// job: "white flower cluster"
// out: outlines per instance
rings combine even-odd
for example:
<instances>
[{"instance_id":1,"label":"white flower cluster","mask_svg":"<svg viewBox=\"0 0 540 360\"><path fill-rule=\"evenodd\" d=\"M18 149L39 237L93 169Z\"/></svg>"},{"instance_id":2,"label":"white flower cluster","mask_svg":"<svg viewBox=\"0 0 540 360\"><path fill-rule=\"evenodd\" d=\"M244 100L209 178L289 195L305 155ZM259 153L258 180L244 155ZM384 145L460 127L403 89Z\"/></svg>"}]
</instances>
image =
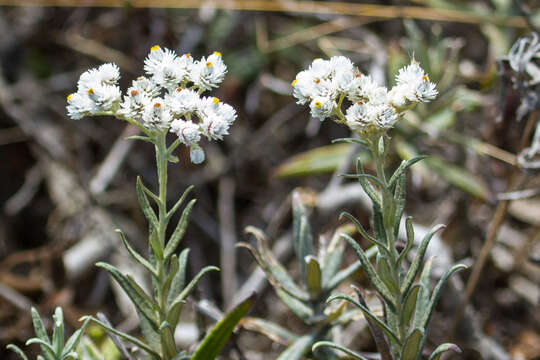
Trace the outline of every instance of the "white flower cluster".
<instances>
[{"instance_id":1,"label":"white flower cluster","mask_svg":"<svg viewBox=\"0 0 540 360\"><path fill-rule=\"evenodd\" d=\"M156 46L152 47L143 67L148 77L140 77L133 81L131 86L123 97L117 83L120 77L118 67L113 64L105 64L96 69L90 69L81 75L77 92L67 97L67 110L70 117L77 120L87 116L105 114L135 120L152 132L170 131L176 134L181 142L190 148L191 159L194 164L204 161L205 155L198 143L203 136L211 140L222 139L237 116L235 109L231 106L221 102L218 98L200 96L204 92L218 87L228 71L220 53L216 52L199 60L194 60L190 54L179 56L173 51Z\"/></svg>"},{"instance_id":2,"label":"white flower cluster","mask_svg":"<svg viewBox=\"0 0 540 360\"><path fill-rule=\"evenodd\" d=\"M411 64L401 69L396 77L396 85L390 90L377 84L369 75L362 74L347 57L336 56L327 60L315 59L307 70L301 71L291 85L298 104L309 104L311 115L321 121L333 115L343 118L351 129L360 133L379 133L388 130L396 123L403 108L414 103L427 102L434 99L438 93L435 87L418 63L413 60ZM341 107L344 98L352 103L343 115Z\"/></svg>"}]
</instances>

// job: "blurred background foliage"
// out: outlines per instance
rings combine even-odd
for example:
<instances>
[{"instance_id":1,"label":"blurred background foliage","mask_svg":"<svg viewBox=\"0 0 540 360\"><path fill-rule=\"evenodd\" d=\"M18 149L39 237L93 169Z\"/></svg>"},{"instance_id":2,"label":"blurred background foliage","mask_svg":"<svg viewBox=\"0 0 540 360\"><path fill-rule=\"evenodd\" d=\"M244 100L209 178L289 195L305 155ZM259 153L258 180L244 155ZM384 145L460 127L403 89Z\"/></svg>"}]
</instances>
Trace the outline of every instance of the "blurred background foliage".
<instances>
[{"instance_id":1,"label":"blurred background foliage","mask_svg":"<svg viewBox=\"0 0 540 360\"><path fill-rule=\"evenodd\" d=\"M108 118L72 121L65 116L65 95L73 91L81 71L104 62L116 62L123 72L123 88L139 73L149 48L155 44L200 56L221 50L230 72L216 96L238 108L239 117L223 144L205 144L209 158L203 166L191 166L186 149L179 149L180 164L170 168L172 198L193 183L198 200L184 244L192 249L189 270L192 275L205 265L217 265L223 270L202 280L196 299L188 304L198 311L196 316L181 319L176 339L183 345L200 338L218 316L256 288L259 298L251 315L265 318L299 335L307 329L277 298L247 252L233 248L238 241L252 241L241 232L248 224L263 229L275 256L297 277L299 269L292 252L291 193L299 187L315 238L328 238L341 223L337 214L347 209L368 227L369 210L362 204L362 194L336 175L346 172L357 154L369 164L368 155L353 144L331 142L350 135L345 127L309 118L309 112L294 103L289 82L315 58L344 54L381 83L391 85L398 68L416 58L439 86L439 99L409 111L391 135L393 164L420 154L431 154L427 160L412 167L408 182L407 213L419 224L448 223L440 242L444 259L473 265L480 253L501 194L515 188L539 189L539 173L518 169L515 156L529 141L535 114L518 122L515 115L520 95L506 83L509 75L498 64L517 38L540 28L540 5L537 0L407 1L153 1L150 9L147 1L0 0L0 202L0 346L13 341L20 345L33 334L29 308L35 305L46 321L57 306L62 306L67 329L78 328L80 315L102 311L123 331L134 330L136 315L104 273L92 265L103 258L120 268L133 270L112 229L119 225L144 250L144 220L133 191L137 174L153 183L152 148L122 140L134 130ZM488 259L469 299L467 331L455 331L452 324L462 300L457 296L445 296L434 317L431 333L434 344L451 339L465 350L457 359L540 359L539 281L540 201L537 196L509 202ZM274 342L256 333L241 331L229 344L223 359L274 359L289 344ZM342 328L339 343L364 352L375 350L363 322ZM110 355L111 342L97 330L89 327L91 343ZM469 274L461 274L456 289L466 286ZM354 262L354 254L344 254L344 266ZM364 276L358 271L354 282L366 285ZM0 358L12 359L8 354L0 347Z\"/></svg>"}]
</instances>

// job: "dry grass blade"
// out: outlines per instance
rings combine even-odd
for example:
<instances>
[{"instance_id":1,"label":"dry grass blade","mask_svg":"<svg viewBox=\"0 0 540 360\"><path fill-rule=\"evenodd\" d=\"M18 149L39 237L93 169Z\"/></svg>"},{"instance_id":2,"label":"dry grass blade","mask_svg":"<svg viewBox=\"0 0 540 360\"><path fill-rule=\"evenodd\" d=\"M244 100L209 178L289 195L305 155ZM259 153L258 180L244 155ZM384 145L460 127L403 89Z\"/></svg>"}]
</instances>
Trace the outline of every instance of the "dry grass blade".
<instances>
[{"instance_id":1,"label":"dry grass blade","mask_svg":"<svg viewBox=\"0 0 540 360\"><path fill-rule=\"evenodd\" d=\"M0 6L46 6L69 7L116 7L153 8L198 9L203 5L218 9L253 11L286 12L324 14L349 15L391 19L398 18L409 18L438 21L476 24L481 23L525 28L528 24L523 17L503 17L492 14L488 15L479 14L471 12L445 9L437 9L415 6L393 6L366 4L359 4L348 2L285 1L265 0L225 0L203 3L199 0L98 0L82 3L77 0L0 0Z\"/></svg>"}]
</instances>

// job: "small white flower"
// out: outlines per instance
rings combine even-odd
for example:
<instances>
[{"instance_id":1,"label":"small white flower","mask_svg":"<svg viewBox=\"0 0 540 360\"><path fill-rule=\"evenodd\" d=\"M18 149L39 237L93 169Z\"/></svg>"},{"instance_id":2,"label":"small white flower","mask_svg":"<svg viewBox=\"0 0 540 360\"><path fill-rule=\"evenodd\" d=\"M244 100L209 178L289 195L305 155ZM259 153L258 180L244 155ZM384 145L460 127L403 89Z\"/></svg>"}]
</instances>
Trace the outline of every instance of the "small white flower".
<instances>
[{"instance_id":1,"label":"small white flower","mask_svg":"<svg viewBox=\"0 0 540 360\"><path fill-rule=\"evenodd\" d=\"M160 95L160 89L158 85L150 79L142 76L135 79L137 80L132 81L132 86L128 90L128 94L133 90L137 90L138 92L148 96L152 98Z\"/></svg>"},{"instance_id":2,"label":"small white flower","mask_svg":"<svg viewBox=\"0 0 540 360\"><path fill-rule=\"evenodd\" d=\"M120 114L126 117L134 119L140 119L143 115L145 108L153 99L145 92L134 87L128 88L128 94L124 96L124 101L120 104L121 108L119 111Z\"/></svg>"},{"instance_id":3,"label":"small white flower","mask_svg":"<svg viewBox=\"0 0 540 360\"><path fill-rule=\"evenodd\" d=\"M117 65L113 63L108 63L101 65L98 69L100 80L100 82L104 84L113 85L117 84L117 83L120 78L120 73L119 69Z\"/></svg>"},{"instance_id":4,"label":"small white flower","mask_svg":"<svg viewBox=\"0 0 540 360\"><path fill-rule=\"evenodd\" d=\"M145 107L142 119L145 126L150 129L157 129L161 130L169 128L172 120L172 115L161 98L156 98L149 102Z\"/></svg>"},{"instance_id":5,"label":"small white flower","mask_svg":"<svg viewBox=\"0 0 540 360\"><path fill-rule=\"evenodd\" d=\"M333 68L330 62L331 61L321 59L319 58L320 59L315 59L310 66L308 70L312 75L315 79L320 79L320 80L328 78L332 73Z\"/></svg>"},{"instance_id":6,"label":"small white flower","mask_svg":"<svg viewBox=\"0 0 540 360\"><path fill-rule=\"evenodd\" d=\"M322 121L331 115L333 110L336 105L335 102L328 98L324 97L316 97L311 101L310 105L311 113L312 117L317 118Z\"/></svg>"},{"instance_id":7,"label":"small white flower","mask_svg":"<svg viewBox=\"0 0 540 360\"><path fill-rule=\"evenodd\" d=\"M399 70L398 74L396 76L396 85L400 88L399 93L408 100L414 102L428 102L434 99L438 95L438 91L435 88L435 84L429 81L428 77L423 70L414 59L411 64Z\"/></svg>"},{"instance_id":8,"label":"small white flower","mask_svg":"<svg viewBox=\"0 0 540 360\"><path fill-rule=\"evenodd\" d=\"M393 107L389 105L372 105L369 103L357 103L348 108L346 115L347 124L351 129L360 133L372 133L383 132L393 127L395 123L398 119L398 115Z\"/></svg>"},{"instance_id":9,"label":"small white flower","mask_svg":"<svg viewBox=\"0 0 540 360\"><path fill-rule=\"evenodd\" d=\"M200 130L200 126L190 121L185 121L180 119L176 119L172 121L170 131L175 133L183 144L188 145L194 144L199 142L201 138Z\"/></svg>"},{"instance_id":10,"label":"small white flower","mask_svg":"<svg viewBox=\"0 0 540 360\"><path fill-rule=\"evenodd\" d=\"M203 134L210 139L217 139L221 140L223 136L228 134L229 123L221 117L215 114L213 114L204 118L201 126Z\"/></svg>"},{"instance_id":11,"label":"small white flower","mask_svg":"<svg viewBox=\"0 0 540 360\"><path fill-rule=\"evenodd\" d=\"M329 63L331 71L334 74L338 74L344 72L350 71L352 72L354 68L354 66L352 62L349 58L342 56L334 56L330 58Z\"/></svg>"},{"instance_id":12,"label":"small white flower","mask_svg":"<svg viewBox=\"0 0 540 360\"><path fill-rule=\"evenodd\" d=\"M89 98L88 94L82 93L74 93L67 96L67 101L68 103L67 108L68 116L75 120L79 120L85 116L89 116L94 114L98 112L98 108L96 104Z\"/></svg>"},{"instance_id":13,"label":"small white flower","mask_svg":"<svg viewBox=\"0 0 540 360\"><path fill-rule=\"evenodd\" d=\"M237 116L236 110L230 105L222 102L220 101L218 104L217 109L217 113L229 124L231 124L236 120Z\"/></svg>"},{"instance_id":14,"label":"small white flower","mask_svg":"<svg viewBox=\"0 0 540 360\"><path fill-rule=\"evenodd\" d=\"M185 116L186 114L190 114L194 112L199 108L201 99L198 93L192 90L188 89L177 88L176 90L171 93L166 95L165 100L169 107L172 113L177 116Z\"/></svg>"},{"instance_id":15,"label":"small white flower","mask_svg":"<svg viewBox=\"0 0 540 360\"><path fill-rule=\"evenodd\" d=\"M203 57L200 61L196 61L193 65L190 75L190 80L200 89L204 91L217 87L223 81L227 71L226 65L223 62L221 53L216 51L207 58Z\"/></svg>"},{"instance_id":16,"label":"small white flower","mask_svg":"<svg viewBox=\"0 0 540 360\"><path fill-rule=\"evenodd\" d=\"M298 100L297 103L300 104L305 104L310 101L314 95L315 91L315 85L314 78L309 70L304 70L297 74L296 78L291 84L293 87L293 96Z\"/></svg>"},{"instance_id":17,"label":"small white flower","mask_svg":"<svg viewBox=\"0 0 540 360\"><path fill-rule=\"evenodd\" d=\"M205 154L204 152L198 145L194 144L195 145L190 146L190 158L193 164L198 164L202 163L205 159Z\"/></svg>"},{"instance_id":18,"label":"small white flower","mask_svg":"<svg viewBox=\"0 0 540 360\"><path fill-rule=\"evenodd\" d=\"M167 49L163 50L158 46L152 48L145 62L144 70L152 76L152 80L157 84L170 91L174 89L187 78L187 67L185 59L181 60L174 51Z\"/></svg>"}]
</instances>

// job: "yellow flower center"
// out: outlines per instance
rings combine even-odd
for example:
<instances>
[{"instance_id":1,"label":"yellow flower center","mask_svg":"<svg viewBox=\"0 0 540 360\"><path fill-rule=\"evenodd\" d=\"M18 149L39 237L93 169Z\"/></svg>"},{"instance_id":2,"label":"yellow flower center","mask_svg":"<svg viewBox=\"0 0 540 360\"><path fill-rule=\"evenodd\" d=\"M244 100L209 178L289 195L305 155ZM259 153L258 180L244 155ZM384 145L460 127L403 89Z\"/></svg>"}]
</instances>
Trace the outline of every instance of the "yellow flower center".
<instances>
[{"instance_id":1,"label":"yellow flower center","mask_svg":"<svg viewBox=\"0 0 540 360\"><path fill-rule=\"evenodd\" d=\"M211 63L213 62L207 61L205 65L207 66L205 67L212 67L213 64Z\"/></svg>"},{"instance_id":2,"label":"yellow flower center","mask_svg":"<svg viewBox=\"0 0 540 360\"><path fill-rule=\"evenodd\" d=\"M152 106L155 106L153 107L157 109L161 107L161 104L157 102L158 103L156 103Z\"/></svg>"},{"instance_id":3,"label":"yellow flower center","mask_svg":"<svg viewBox=\"0 0 540 360\"><path fill-rule=\"evenodd\" d=\"M177 87L176 90L177 92L181 92L182 90L182 88L181 87Z\"/></svg>"},{"instance_id":4,"label":"yellow flower center","mask_svg":"<svg viewBox=\"0 0 540 360\"><path fill-rule=\"evenodd\" d=\"M320 101L315 101L314 106L317 108L321 108L322 104Z\"/></svg>"},{"instance_id":5,"label":"yellow flower center","mask_svg":"<svg viewBox=\"0 0 540 360\"><path fill-rule=\"evenodd\" d=\"M291 86L295 87L294 86L298 83L298 80L296 79L291 82Z\"/></svg>"},{"instance_id":6,"label":"yellow flower center","mask_svg":"<svg viewBox=\"0 0 540 360\"><path fill-rule=\"evenodd\" d=\"M219 98L215 97L213 97L213 102L214 104L218 104L220 102Z\"/></svg>"},{"instance_id":7,"label":"yellow flower center","mask_svg":"<svg viewBox=\"0 0 540 360\"><path fill-rule=\"evenodd\" d=\"M214 51L213 54L218 56L221 57L222 57L222 54L218 51Z\"/></svg>"},{"instance_id":8,"label":"yellow flower center","mask_svg":"<svg viewBox=\"0 0 540 360\"><path fill-rule=\"evenodd\" d=\"M428 75L424 75L423 77L422 75L422 80L425 82L429 81L429 79Z\"/></svg>"},{"instance_id":9,"label":"yellow flower center","mask_svg":"<svg viewBox=\"0 0 540 360\"><path fill-rule=\"evenodd\" d=\"M318 84L318 82L319 84L321 80L318 78L317 78L313 81Z\"/></svg>"},{"instance_id":10,"label":"yellow flower center","mask_svg":"<svg viewBox=\"0 0 540 360\"><path fill-rule=\"evenodd\" d=\"M68 95L67 96L67 101L69 102L71 99L73 95L74 94L70 94Z\"/></svg>"},{"instance_id":11,"label":"yellow flower center","mask_svg":"<svg viewBox=\"0 0 540 360\"><path fill-rule=\"evenodd\" d=\"M131 96L135 96L138 95L139 92L137 90L133 90L130 92Z\"/></svg>"},{"instance_id":12,"label":"yellow flower center","mask_svg":"<svg viewBox=\"0 0 540 360\"><path fill-rule=\"evenodd\" d=\"M89 88L87 91L88 94L90 95L94 94L94 92L93 88Z\"/></svg>"},{"instance_id":13,"label":"yellow flower center","mask_svg":"<svg viewBox=\"0 0 540 360\"><path fill-rule=\"evenodd\" d=\"M191 54L190 53L186 53L184 56L187 58L190 58L191 56Z\"/></svg>"},{"instance_id":14,"label":"yellow flower center","mask_svg":"<svg viewBox=\"0 0 540 360\"><path fill-rule=\"evenodd\" d=\"M159 50L161 49L159 45L156 45L152 46L150 50L151 52L154 51Z\"/></svg>"}]
</instances>

